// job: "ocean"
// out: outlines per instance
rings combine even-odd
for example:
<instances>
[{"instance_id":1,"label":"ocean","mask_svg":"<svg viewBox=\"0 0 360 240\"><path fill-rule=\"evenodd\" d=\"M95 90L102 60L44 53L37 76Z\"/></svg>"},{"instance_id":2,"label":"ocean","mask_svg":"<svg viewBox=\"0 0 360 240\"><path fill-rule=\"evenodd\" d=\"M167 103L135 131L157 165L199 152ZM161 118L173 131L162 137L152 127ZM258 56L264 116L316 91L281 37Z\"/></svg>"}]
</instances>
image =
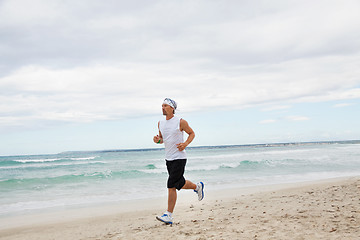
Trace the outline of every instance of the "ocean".
<instances>
[{"instance_id":1,"label":"ocean","mask_svg":"<svg viewBox=\"0 0 360 240\"><path fill-rule=\"evenodd\" d=\"M123 150L80 152L69 152L47 155L9 156L0 156L0 217L20 214L43 210L76 207L100 204L113 203L129 200L142 199L166 196L166 187L167 175L163 149L140 149L138 150ZM360 175L360 141L339 142L301 143L230 146L195 147L187 149L188 160L186 170L185 177L193 182L204 181L206 191L262 185L299 182Z\"/></svg>"}]
</instances>

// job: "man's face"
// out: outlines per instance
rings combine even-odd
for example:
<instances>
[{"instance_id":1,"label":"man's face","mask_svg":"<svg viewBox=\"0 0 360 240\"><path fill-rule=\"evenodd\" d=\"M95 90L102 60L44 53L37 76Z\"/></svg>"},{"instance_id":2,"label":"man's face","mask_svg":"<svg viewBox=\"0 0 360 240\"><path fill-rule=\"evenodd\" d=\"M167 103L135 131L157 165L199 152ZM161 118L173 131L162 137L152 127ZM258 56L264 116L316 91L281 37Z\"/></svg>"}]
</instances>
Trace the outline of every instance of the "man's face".
<instances>
[{"instance_id":1,"label":"man's face","mask_svg":"<svg viewBox=\"0 0 360 240\"><path fill-rule=\"evenodd\" d=\"M163 115L168 115L172 114L174 110L170 105L166 104L162 104L162 107Z\"/></svg>"}]
</instances>

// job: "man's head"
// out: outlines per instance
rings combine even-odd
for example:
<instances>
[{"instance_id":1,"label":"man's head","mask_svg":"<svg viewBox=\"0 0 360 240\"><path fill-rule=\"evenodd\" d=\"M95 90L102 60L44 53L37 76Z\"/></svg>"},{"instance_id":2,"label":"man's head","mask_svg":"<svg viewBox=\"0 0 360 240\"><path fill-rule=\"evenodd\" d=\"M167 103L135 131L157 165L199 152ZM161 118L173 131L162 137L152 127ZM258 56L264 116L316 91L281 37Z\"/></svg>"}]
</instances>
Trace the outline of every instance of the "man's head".
<instances>
[{"instance_id":1,"label":"man's head","mask_svg":"<svg viewBox=\"0 0 360 240\"><path fill-rule=\"evenodd\" d=\"M174 114L175 114L175 111L177 107L177 103L173 100L169 98L165 98L162 105L163 115Z\"/></svg>"}]
</instances>

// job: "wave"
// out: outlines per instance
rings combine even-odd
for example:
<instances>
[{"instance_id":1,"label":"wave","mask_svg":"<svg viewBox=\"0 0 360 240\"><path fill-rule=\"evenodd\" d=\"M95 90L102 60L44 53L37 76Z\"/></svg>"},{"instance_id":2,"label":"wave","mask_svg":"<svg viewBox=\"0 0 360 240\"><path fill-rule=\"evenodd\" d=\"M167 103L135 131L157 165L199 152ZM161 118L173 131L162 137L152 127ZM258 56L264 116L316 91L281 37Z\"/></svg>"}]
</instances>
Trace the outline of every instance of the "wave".
<instances>
[{"instance_id":1,"label":"wave","mask_svg":"<svg viewBox=\"0 0 360 240\"><path fill-rule=\"evenodd\" d=\"M38 164L24 165L20 165L4 166L0 167L0 170L5 169L22 169L35 168L33 169L39 168L43 168L41 169L47 168L51 168L65 166L85 165L100 164L105 164L108 162L102 161L90 161L88 162L66 162L60 163L42 164Z\"/></svg>"},{"instance_id":2,"label":"wave","mask_svg":"<svg viewBox=\"0 0 360 240\"><path fill-rule=\"evenodd\" d=\"M71 160L79 161L88 160L92 160L100 156L92 156L90 157L84 157L70 158L67 159Z\"/></svg>"},{"instance_id":3,"label":"wave","mask_svg":"<svg viewBox=\"0 0 360 240\"><path fill-rule=\"evenodd\" d=\"M213 162L205 164L194 163L190 161L186 166L186 172L209 171L227 170L234 169L241 169L269 167L270 166L274 167L280 165L294 165L293 160L282 161L262 160L241 160L243 161L227 162L223 162L215 163ZM145 173L149 173L158 174L167 173L165 163L163 167L157 167L153 164L149 164L143 169L138 170Z\"/></svg>"},{"instance_id":4,"label":"wave","mask_svg":"<svg viewBox=\"0 0 360 240\"><path fill-rule=\"evenodd\" d=\"M55 158L51 159L25 159L13 160L14 162L25 163L32 163L47 162L52 162L62 160L61 158Z\"/></svg>"},{"instance_id":5,"label":"wave","mask_svg":"<svg viewBox=\"0 0 360 240\"><path fill-rule=\"evenodd\" d=\"M101 163L99 162L105 163L105 161L90 161L99 157L97 156L92 156L90 157L76 157L42 158L22 158L8 159L0 160L0 170L3 169L29 168L44 168L54 166L54 167L59 166L66 166L82 164L88 164Z\"/></svg>"},{"instance_id":6,"label":"wave","mask_svg":"<svg viewBox=\"0 0 360 240\"><path fill-rule=\"evenodd\" d=\"M145 168L150 169L156 169L156 168L155 164L149 164L145 166L147 167Z\"/></svg>"},{"instance_id":7,"label":"wave","mask_svg":"<svg viewBox=\"0 0 360 240\"><path fill-rule=\"evenodd\" d=\"M90 157L82 157L74 158L76 157L64 158L49 158L31 159L17 159L13 160L14 162L25 163L38 163L47 162L64 161L69 161L67 160L75 161L92 160L96 158L98 156L94 156Z\"/></svg>"},{"instance_id":8,"label":"wave","mask_svg":"<svg viewBox=\"0 0 360 240\"><path fill-rule=\"evenodd\" d=\"M164 169L142 169L138 171L141 172L151 174L160 174L167 173L167 171L164 167Z\"/></svg>"},{"instance_id":9,"label":"wave","mask_svg":"<svg viewBox=\"0 0 360 240\"><path fill-rule=\"evenodd\" d=\"M115 171L108 170L103 171L83 173L81 174L76 174L64 175L52 177L48 177L36 178L38 177L30 178L20 178L4 179L0 180L0 188L3 190L7 189L8 190L13 190L16 188L22 188L26 189L29 187L36 188L40 185L52 186L64 184L80 184L82 183L91 184L92 182L106 179L125 178L123 179L130 178L141 178L145 173L141 171L135 170Z\"/></svg>"},{"instance_id":10,"label":"wave","mask_svg":"<svg viewBox=\"0 0 360 240\"><path fill-rule=\"evenodd\" d=\"M223 162L206 164L188 164L186 168L187 171L209 171L226 170L235 169L239 170L252 169L261 169L270 167L272 168L281 167L285 167L302 166L310 163L301 159L281 159L277 160L269 159L261 159L259 160L247 160Z\"/></svg>"},{"instance_id":11,"label":"wave","mask_svg":"<svg viewBox=\"0 0 360 240\"><path fill-rule=\"evenodd\" d=\"M225 162L221 163L205 164L192 164L191 162L186 165L186 172L205 171L214 171L224 169L235 169L245 165L258 165L262 163L260 163L255 161L251 161L245 160L246 161L234 162ZM146 169L140 169L139 171L146 173L167 173L167 170L165 165L165 163L163 167L157 167L152 164L146 165Z\"/></svg>"},{"instance_id":12,"label":"wave","mask_svg":"<svg viewBox=\"0 0 360 240\"><path fill-rule=\"evenodd\" d=\"M281 150L271 149L255 152L247 152L227 153L219 154L219 153L208 155L206 155L210 153L206 153L201 156L192 156L191 159L195 161L200 160L204 161L204 160L208 159L212 160L213 159L227 159L231 160L236 159L249 158L253 157L256 158L260 156L262 157L269 156L273 156L273 155L281 157L282 156L292 156L297 155L301 153L309 153L320 150L315 148L313 149L286 149L288 150L279 149Z\"/></svg>"}]
</instances>

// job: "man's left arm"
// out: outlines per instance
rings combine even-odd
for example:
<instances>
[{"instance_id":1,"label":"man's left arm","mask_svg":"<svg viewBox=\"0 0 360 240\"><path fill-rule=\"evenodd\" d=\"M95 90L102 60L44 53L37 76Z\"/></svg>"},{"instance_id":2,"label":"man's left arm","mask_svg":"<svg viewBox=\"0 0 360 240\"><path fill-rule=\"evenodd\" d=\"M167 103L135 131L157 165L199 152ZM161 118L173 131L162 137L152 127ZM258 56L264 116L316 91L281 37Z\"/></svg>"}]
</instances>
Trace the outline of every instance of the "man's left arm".
<instances>
[{"instance_id":1,"label":"man's left arm","mask_svg":"<svg viewBox=\"0 0 360 240\"><path fill-rule=\"evenodd\" d=\"M188 135L188 136L187 140L183 143L178 144L178 147L179 151L183 151L193 140L195 137L195 133L192 128L191 128L186 120L182 119L180 121L180 129L181 131L185 131Z\"/></svg>"}]
</instances>

